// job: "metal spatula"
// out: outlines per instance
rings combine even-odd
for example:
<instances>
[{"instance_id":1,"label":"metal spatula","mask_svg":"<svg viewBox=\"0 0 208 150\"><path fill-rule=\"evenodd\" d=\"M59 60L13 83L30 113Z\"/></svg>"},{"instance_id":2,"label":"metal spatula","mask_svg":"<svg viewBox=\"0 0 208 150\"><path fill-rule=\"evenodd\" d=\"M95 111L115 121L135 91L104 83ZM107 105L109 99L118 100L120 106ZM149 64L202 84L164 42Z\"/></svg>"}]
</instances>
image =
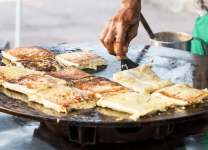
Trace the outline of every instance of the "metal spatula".
<instances>
[{"instance_id":1,"label":"metal spatula","mask_svg":"<svg viewBox=\"0 0 208 150\"><path fill-rule=\"evenodd\" d=\"M125 54L124 54L122 59L121 62L121 70L124 71L122 70L127 70L135 68L139 66L138 64L129 59L127 55ZM117 54L117 44L115 39L113 44L115 53Z\"/></svg>"},{"instance_id":2,"label":"metal spatula","mask_svg":"<svg viewBox=\"0 0 208 150\"><path fill-rule=\"evenodd\" d=\"M147 22L142 13L140 13L140 20L144 27L148 35L151 39L156 39L156 38L150 27Z\"/></svg>"},{"instance_id":3,"label":"metal spatula","mask_svg":"<svg viewBox=\"0 0 208 150\"><path fill-rule=\"evenodd\" d=\"M127 70L135 68L139 66L138 64L129 59L127 55L125 54L124 53L123 59L121 61L121 70L124 71L122 70ZM151 39L155 39L155 36L152 31L144 17L142 13L140 13L140 19L146 31ZM117 47L115 41L114 43L114 48L115 52L117 51ZM148 48L151 46L146 46L144 49L148 47Z\"/></svg>"},{"instance_id":4,"label":"metal spatula","mask_svg":"<svg viewBox=\"0 0 208 150\"><path fill-rule=\"evenodd\" d=\"M125 53L121 61L121 69L122 71L131 69L135 68L139 66L139 64L134 62L130 59L128 57ZM151 47L148 45L146 45L143 49L144 53L145 52Z\"/></svg>"},{"instance_id":5,"label":"metal spatula","mask_svg":"<svg viewBox=\"0 0 208 150\"><path fill-rule=\"evenodd\" d=\"M122 70L127 70L135 68L139 66L138 64L134 62L130 59L128 58L126 54L125 53L121 61L121 70L124 71Z\"/></svg>"}]
</instances>

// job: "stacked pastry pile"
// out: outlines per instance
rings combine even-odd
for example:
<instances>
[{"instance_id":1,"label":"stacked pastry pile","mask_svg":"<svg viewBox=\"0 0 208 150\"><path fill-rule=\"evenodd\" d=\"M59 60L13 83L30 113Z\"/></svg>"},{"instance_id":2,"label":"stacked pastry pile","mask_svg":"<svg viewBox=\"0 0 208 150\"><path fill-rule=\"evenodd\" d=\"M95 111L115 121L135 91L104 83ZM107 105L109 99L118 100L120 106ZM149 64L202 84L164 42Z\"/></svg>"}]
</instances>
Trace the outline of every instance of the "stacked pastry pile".
<instances>
[{"instance_id":1,"label":"stacked pastry pile","mask_svg":"<svg viewBox=\"0 0 208 150\"><path fill-rule=\"evenodd\" d=\"M2 62L8 66L0 66L0 83L7 89L19 92L28 96L29 100L43 105L48 108L51 108L59 112L66 112L66 113L72 109L85 109L92 108L96 106L96 99L93 94L93 92L81 92L74 87L75 82L78 84L91 81L95 79L99 81L98 77L94 77L77 68L91 68L97 69L96 68L101 65L107 65L107 61L100 57L88 52L77 52L69 54L62 54L55 57L54 54L44 49L37 47L22 47L24 48L19 48L3 51L2 52L3 57ZM106 79L106 82L111 82ZM78 67L74 67L75 64ZM5 90L8 95L8 91ZM119 84L113 83L117 85ZM121 86L117 86L120 88ZM59 61L55 60L58 59ZM88 93L89 95L85 94Z\"/></svg>"},{"instance_id":2,"label":"stacked pastry pile","mask_svg":"<svg viewBox=\"0 0 208 150\"><path fill-rule=\"evenodd\" d=\"M88 68L97 69L97 66L103 65L107 65L107 61L100 57L88 52L79 52L63 54L55 56L50 52L44 49L36 47L25 47L4 51L2 52L3 58L3 62L8 65L0 67L0 84L6 88L15 91L25 94L28 96L30 102L35 102L41 104L46 107L53 109L59 112L67 112L73 109L87 109L95 107L96 105L131 114L131 118L135 120L143 116L155 113L159 111L166 111L170 107L191 105L201 103L208 98L208 93L192 88L184 83L176 85L170 81L159 78L151 69L151 65L143 65L140 67L114 74L114 82L102 77L96 77L86 73L80 69Z\"/></svg>"}]
</instances>

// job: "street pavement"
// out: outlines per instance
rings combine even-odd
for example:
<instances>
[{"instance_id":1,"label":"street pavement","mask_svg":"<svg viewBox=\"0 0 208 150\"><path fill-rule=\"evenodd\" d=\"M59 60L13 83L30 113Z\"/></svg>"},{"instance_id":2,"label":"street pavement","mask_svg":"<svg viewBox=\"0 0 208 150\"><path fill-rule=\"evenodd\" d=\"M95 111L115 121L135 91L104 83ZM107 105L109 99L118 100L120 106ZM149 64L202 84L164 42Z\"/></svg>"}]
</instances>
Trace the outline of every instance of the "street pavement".
<instances>
[{"instance_id":1,"label":"street pavement","mask_svg":"<svg viewBox=\"0 0 208 150\"><path fill-rule=\"evenodd\" d=\"M47 0L27 0L23 2L22 19L21 42L21 46L28 46L49 44L56 43L68 42L72 43L87 42L99 42L99 35L102 30L107 22L107 21L111 19L119 9L119 6L122 0L106 0L102 1L94 0ZM193 14L178 13L169 12L159 7L144 3L142 6L142 10L143 14L154 32L165 31L178 31L185 32L191 34L193 29L194 23L197 15ZM15 47L14 46L15 28L15 4L16 4L14 0L0 0L0 38L7 38L10 42L11 48ZM131 42L133 43L148 44L148 37L142 25L139 26L138 36Z\"/></svg>"}]
</instances>

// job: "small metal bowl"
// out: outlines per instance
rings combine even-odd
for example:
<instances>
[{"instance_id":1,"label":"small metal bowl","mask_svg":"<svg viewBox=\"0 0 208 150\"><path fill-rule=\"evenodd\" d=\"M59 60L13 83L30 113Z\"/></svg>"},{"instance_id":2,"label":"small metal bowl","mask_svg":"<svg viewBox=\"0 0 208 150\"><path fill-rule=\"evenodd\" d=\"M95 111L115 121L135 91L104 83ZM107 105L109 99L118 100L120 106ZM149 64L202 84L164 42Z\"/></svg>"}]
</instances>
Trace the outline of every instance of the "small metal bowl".
<instances>
[{"instance_id":1,"label":"small metal bowl","mask_svg":"<svg viewBox=\"0 0 208 150\"><path fill-rule=\"evenodd\" d=\"M153 39L149 38L150 44L156 46L168 47L171 48L183 50L190 51L191 42L192 38L192 36L188 34L180 32L170 32L166 31L168 32L161 32L155 33L155 37L157 38Z\"/></svg>"}]
</instances>

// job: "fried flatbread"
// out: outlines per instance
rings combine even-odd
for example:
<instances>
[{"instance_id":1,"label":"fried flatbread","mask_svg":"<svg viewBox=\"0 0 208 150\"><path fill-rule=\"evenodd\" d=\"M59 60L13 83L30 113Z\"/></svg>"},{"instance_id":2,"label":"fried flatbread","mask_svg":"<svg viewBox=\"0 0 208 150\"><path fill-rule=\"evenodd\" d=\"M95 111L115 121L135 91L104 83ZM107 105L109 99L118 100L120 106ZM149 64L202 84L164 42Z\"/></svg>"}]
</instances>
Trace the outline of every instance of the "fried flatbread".
<instances>
[{"instance_id":1,"label":"fried flatbread","mask_svg":"<svg viewBox=\"0 0 208 150\"><path fill-rule=\"evenodd\" d=\"M5 89L1 84L0 86L0 92L4 92L4 88Z\"/></svg>"},{"instance_id":2,"label":"fried flatbread","mask_svg":"<svg viewBox=\"0 0 208 150\"><path fill-rule=\"evenodd\" d=\"M26 102L28 102L28 96L24 94L17 92L4 88L4 91L3 91L5 94L6 95L9 97L14 98L12 99L20 100Z\"/></svg>"},{"instance_id":3,"label":"fried flatbread","mask_svg":"<svg viewBox=\"0 0 208 150\"><path fill-rule=\"evenodd\" d=\"M89 52L84 51L82 52L67 53L58 55L55 57L56 59L57 60L66 66L74 66L80 69L83 69L88 68L97 70L97 66L107 65L107 61L104 59L94 54Z\"/></svg>"},{"instance_id":4,"label":"fried flatbread","mask_svg":"<svg viewBox=\"0 0 208 150\"><path fill-rule=\"evenodd\" d=\"M13 79L15 79L19 77L31 74L40 74L42 73L38 72L32 70L21 68L10 66L12 67L6 66L0 66L0 85L2 85L7 81Z\"/></svg>"},{"instance_id":5,"label":"fried flatbread","mask_svg":"<svg viewBox=\"0 0 208 150\"><path fill-rule=\"evenodd\" d=\"M68 74L75 76L79 78L91 77L92 75L89 74L73 66L69 66L71 67L65 67L65 68L60 71L62 71Z\"/></svg>"},{"instance_id":6,"label":"fried flatbread","mask_svg":"<svg viewBox=\"0 0 208 150\"><path fill-rule=\"evenodd\" d=\"M57 79L59 78L54 78L50 76L45 75L31 74L32 75L28 75L20 77L16 79L8 80L8 81L4 83L4 87L24 94L35 93L41 90L54 87L56 85L65 85L67 84L65 80Z\"/></svg>"},{"instance_id":7,"label":"fried flatbread","mask_svg":"<svg viewBox=\"0 0 208 150\"><path fill-rule=\"evenodd\" d=\"M15 63L17 67L29 69L37 71L46 72L53 72L58 71L64 68L64 66L62 65L54 59L52 58L42 58L44 59L40 59L26 60L19 60L15 61Z\"/></svg>"},{"instance_id":8,"label":"fried flatbread","mask_svg":"<svg viewBox=\"0 0 208 150\"><path fill-rule=\"evenodd\" d=\"M65 80L68 84L68 85L72 85L72 80L79 80L85 78L93 78L93 76L89 74L84 72L85 71L80 70L75 67L71 66L72 67L67 67L63 69L60 71L48 73L45 75L47 75L57 78Z\"/></svg>"},{"instance_id":9,"label":"fried flatbread","mask_svg":"<svg viewBox=\"0 0 208 150\"><path fill-rule=\"evenodd\" d=\"M37 92L39 93L28 94L29 100L30 101L36 102L40 104L43 104L46 108L50 108L55 110L59 112L63 112L67 113L72 110L74 109L78 110L79 109L89 109L95 107L96 105L95 101L89 97L85 94L78 92L69 87L65 86L56 86L56 87Z\"/></svg>"},{"instance_id":10,"label":"fried flatbread","mask_svg":"<svg viewBox=\"0 0 208 150\"><path fill-rule=\"evenodd\" d=\"M114 74L113 77L114 81L119 83L124 86L129 88L136 92L147 94L153 93L155 91L168 86L174 85L174 83L168 80L164 80L157 76L151 69L151 65L142 65L141 67L133 68L135 69L126 70L122 72Z\"/></svg>"},{"instance_id":11,"label":"fried flatbread","mask_svg":"<svg viewBox=\"0 0 208 150\"><path fill-rule=\"evenodd\" d=\"M99 77L96 78L90 79L89 80L73 81L74 87L75 89L80 91L86 93L91 96L95 96L96 98L100 98L102 96L110 94L114 92L126 92L131 90L115 82L113 82L105 78Z\"/></svg>"},{"instance_id":12,"label":"fried flatbread","mask_svg":"<svg viewBox=\"0 0 208 150\"><path fill-rule=\"evenodd\" d=\"M7 66L11 64L11 61L3 57L1 61L1 62Z\"/></svg>"},{"instance_id":13,"label":"fried flatbread","mask_svg":"<svg viewBox=\"0 0 208 150\"><path fill-rule=\"evenodd\" d=\"M125 119L131 119L130 117L132 116L128 113L123 112L110 109L109 108L97 107L97 111L102 114L110 117L114 117L118 118L114 120L119 121L121 121ZM138 120L141 121L150 121L158 117L158 114L156 113L154 114L148 115L140 117ZM166 111L162 112L160 112L160 114L164 114L165 116L165 112L168 112ZM135 120L134 117L133 119Z\"/></svg>"},{"instance_id":14,"label":"fried flatbread","mask_svg":"<svg viewBox=\"0 0 208 150\"><path fill-rule=\"evenodd\" d=\"M58 112L55 110L48 108L47 108L41 104L36 103L31 101L29 101L28 104L29 106L37 110L38 111L40 111L46 114L53 116L62 117L67 116L67 114L65 113Z\"/></svg>"},{"instance_id":15,"label":"fried flatbread","mask_svg":"<svg viewBox=\"0 0 208 150\"><path fill-rule=\"evenodd\" d=\"M53 116L63 117L66 116L72 116L79 115L93 111L95 108L89 109L84 109L72 111L67 114L62 112L59 112L53 109L49 108L47 108L41 104L36 103L31 101L29 101L28 104L31 108L32 107L38 111L40 111L46 114Z\"/></svg>"},{"instance_id":16,"label":"fried flatbread","mask_svg":"<svg viewBox=\"0 0 208 150\"><path fill-rule=\"evenodd\" d=\"M163 100L166 100L172 102L177 106L182 106L191 105L199 103L203 103L203 101L208 99L208 93L201 90L195 89L191 87L185 83L180 83L182 84L177 84L170 87L167 87L162 89L155 92L150 96L154 97L159 98Z\"/></svg>"},{"instance_id":17,"label":"fried flatbread","mask_svg":"<svg viewBox=\"0 0 208 150\"><path fill-rule=\"evenodd\" d=\"M40 58L54 58L54 54L45 49L38 47L19 47L21 48L16 48L8 50L2 51L2 53L3 57L13 62L17 61L18 60L30 60Z\"/></svg>"},{"instance_id":18,"label":"fried flatbread","mask_svg":"<svg viewBox=\"0 0 208 150\"><path fill-rule=\"evenodd\" d=\"M102 114L110 117L115 117L121 119L129 119L130 115L130 114L119 111L115 111L111 109L107 108L99 107L97 107L97 111Z\"/></svg>"},{"instance_id":19,"label":"fried flatbread","mask_svg":"<svg viewBox=\"0 0 208 150\"><path fill-rule=\"evenodd\" d=\"M97 103L98 106L105 107L115 110L131 114L130 118L134 120L138 120L141 116L146 116L144 115L152 114L158 111L166 111L166 109L170 106L172 106L172 102L163 102L152 100L150 99L150 95L146 95L138 93L128 92L126 93L121 93L113 95L108 96L106 97L102 97Z\"/></svg>"}]
</instances>

